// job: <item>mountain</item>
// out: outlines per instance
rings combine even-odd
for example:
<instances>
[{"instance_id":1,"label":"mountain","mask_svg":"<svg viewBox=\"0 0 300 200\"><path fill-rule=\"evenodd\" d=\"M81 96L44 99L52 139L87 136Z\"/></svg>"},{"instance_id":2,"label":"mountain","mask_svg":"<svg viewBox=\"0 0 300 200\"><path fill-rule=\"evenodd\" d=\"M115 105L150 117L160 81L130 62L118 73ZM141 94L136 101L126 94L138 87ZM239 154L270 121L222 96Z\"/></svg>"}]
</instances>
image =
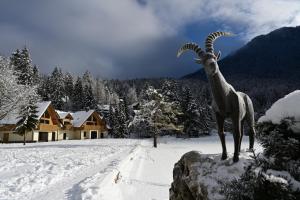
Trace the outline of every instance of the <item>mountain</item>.
<instances>
[{"instance_id":1,"label":"mountain","mask_svg":"<svg viewBox=\"0 0 300 200\"><path fill-rule=\"evenodd\" d=\"M273 31L268 34L258 36L253 39L244 46L232 54L227 56L218 62L220 67L220 69L226 78L231 79L257 78L261 78L289 80L296 80L300 83L300 26L295 27L284 27ZM185 76L182 78L206 79L205 71L201 69L196 72Z\"/></svg>"}]
</instances>

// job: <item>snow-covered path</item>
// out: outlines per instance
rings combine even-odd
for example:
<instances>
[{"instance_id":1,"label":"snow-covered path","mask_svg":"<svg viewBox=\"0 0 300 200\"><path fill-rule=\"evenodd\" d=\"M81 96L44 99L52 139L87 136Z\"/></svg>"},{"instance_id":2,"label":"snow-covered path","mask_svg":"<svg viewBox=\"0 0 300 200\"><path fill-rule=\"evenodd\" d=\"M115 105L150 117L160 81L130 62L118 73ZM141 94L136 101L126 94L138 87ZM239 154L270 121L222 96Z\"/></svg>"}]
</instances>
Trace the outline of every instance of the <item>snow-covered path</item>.
<instances>
[{"instance_id":1,"label":"snow-covered path","mask_svg":"<svg viewBox=\"0 0 300 200\"><path fill-rule=\"evenodd\" d=\"M181 139L169 137L159 138L158 148L153 148L151 139L145 140L113 139L51 142L47 143L27 144L25 147L21 144L6 144L0 145L0 200L21 199L45 200L62 199L77 200L81 199L120 200L159 200L168 199L170 185L172 181L172 172L174 164L178 161L183 154L191 150L196 150L206 153L221 153L221 146L217 135L207 137L188 139ZM232 153L233 149L232 135L230 135L226 138L228 151ZM244 137L242 148L248 148L248 137Z\"/></svg>"},{"instance_id":2,"label":"snow-covered path","mask_svg":"<svg viewBox=\"0 0 300 200\"><path fill-rule=\"evenodd\" d=\"M31 144L24 146L21 144L16 144L0 145L0 200L19 199L71 199L85 199L83 195L87 195L89 191L85 191L84 188L80 188L81 183L96 175L102 178L111 172L119 162L136 148L140 141L136 140L117 140L108 139L104 140L68 141Z\"/></svg>"},{"instance_id":3,"label":"snow-covered path","mask_svg":"<svg viewBox=\"0 0 300 200\"><path fill-rule=\"evenodd\" d=\"M217 154L221 153L221 146L218 135L208 137L187 139L171 138L160 138L158 148L153 148L151 139L144 141L129 158L123 162L120 171L120 181L116 184L112 178L117 174L112 175L101 185L104 185L103 190L99 193L101 194L100 199L107 200L115 199L122 200L165 200L169 199L169 190L173 177L173 169L174 165L181 157L186 152L194 150L200 151L206 154ZM228 153L233 152L233 138L231 134L230 136L226 137ZM244 137L242 147L244 150L249 147L248 137ZM256 146L257 150L261 152L261 147ZM229 159L232 159L232 154L229 154Z\"/></svg>"}]
</instances>

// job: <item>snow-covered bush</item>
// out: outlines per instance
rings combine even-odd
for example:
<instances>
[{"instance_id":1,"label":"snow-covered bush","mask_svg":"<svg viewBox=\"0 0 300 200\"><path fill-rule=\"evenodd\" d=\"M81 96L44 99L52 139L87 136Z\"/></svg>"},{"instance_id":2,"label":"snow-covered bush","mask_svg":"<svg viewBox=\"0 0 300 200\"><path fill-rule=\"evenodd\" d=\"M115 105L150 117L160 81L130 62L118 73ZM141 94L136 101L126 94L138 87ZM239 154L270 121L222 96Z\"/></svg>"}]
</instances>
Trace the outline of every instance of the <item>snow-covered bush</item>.
<instances>
[{"instance_id":1,"label":"snow-covered bush","mask_svg":"<svg viewBox=\"0 0 300 200\"><path fill-rule=\"evenodd\" d=\"M264 149L263 153L255 157L256 162L250 167L240 179L224 185L224 193L228 199L240 199L244 200L267 199L300 199L300 133L299 129L300 109L300 91L298 90L288 95L274 103L264 116L259 119L257 127L257 139Z\"/></svg>"}]
</instances>

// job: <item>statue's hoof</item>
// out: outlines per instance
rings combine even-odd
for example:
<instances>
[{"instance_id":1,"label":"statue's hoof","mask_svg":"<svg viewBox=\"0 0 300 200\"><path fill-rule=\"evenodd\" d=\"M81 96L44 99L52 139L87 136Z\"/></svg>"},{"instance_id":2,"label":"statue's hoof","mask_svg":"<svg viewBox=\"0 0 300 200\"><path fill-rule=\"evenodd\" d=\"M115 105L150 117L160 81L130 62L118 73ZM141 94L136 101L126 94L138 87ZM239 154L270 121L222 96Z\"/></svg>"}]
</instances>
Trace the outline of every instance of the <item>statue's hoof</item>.
<instances>
[{"instance_id":1,"label":"statue's hoof","mask_svg":"<svg viewBox=\"0 0 300 200\"><path fill-rule=\"evenodd\" d=\"M227 154L222 154L221 160L226 160L227 158Z\"/></svg>"},{"instance_id":2,"label":"statue's hoof","mask_svg":"<svg viewBox=\"0 0 300 200\"><path fill-rule=\"evenodd\" d=\"M233 158L233 162L238 162L239 161L239 157L238 156L234 156Z\"/></svg>"}]
</instances>

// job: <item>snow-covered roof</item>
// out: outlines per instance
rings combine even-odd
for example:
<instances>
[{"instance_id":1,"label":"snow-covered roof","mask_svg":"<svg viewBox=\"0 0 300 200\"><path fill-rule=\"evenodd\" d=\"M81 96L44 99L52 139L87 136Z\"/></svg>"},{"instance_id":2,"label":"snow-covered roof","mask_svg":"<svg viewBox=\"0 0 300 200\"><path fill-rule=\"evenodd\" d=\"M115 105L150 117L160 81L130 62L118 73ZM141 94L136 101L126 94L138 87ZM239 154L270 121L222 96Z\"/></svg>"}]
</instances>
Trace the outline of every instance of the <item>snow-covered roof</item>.
<instances>
[{"instance_id":1,"label":"snow-covered roof","mask_svg":"<svg viewBox=\"0 0 300 200\"><path fill-rule=\"evenodd\" d=\"M51 103L51 101L45 101L37 103L37 109L38 113L37 114L38 118L36 119L40 119L41 117L45 112L50 105Z\"/></svg>"},{"instance_id":2,"label":"snow-covered roof","mask_svg":"<svg viewBox=\"0 0 300 200\"><path fill-rule=\"evenodd\" d=\"M98 105L98 108L101 110L105 110L109 111L110 107L110 105Z\"/></svg>"},{"instance_id":3,"label":"snow-covered roof","mask_svg":"<svg viewBox=\"0 0 300 200\"><path fill-rule=\"evenodd\" d=\"M280 124L281 120L285 118L291 117L295 119L295 121L300 121L300 90L297 90L293 92L280 99L273 104L269 110L267 110L265 115L261 117L258 121L259 123L266 122L271 122L274 124Z\"/></svg>"},{"instance_id":4,"label":"snow-covered roof","mask_svg":"<svg viewBox=\"0 0 300 200\"><path fill-rule=\"evenodd\" d=\"M17 110L15 110L13 111L6 116L6 117L1 120L0 119L0 124L15 124L17 123L19 119L18 120L18 115L19 115ZM38 110L37 114L38 118L37 117L38 121L47 109L51 103L51 101L44 101L42 102L37 103L37 112Z\"/></svg>"},{"instance_id":5,"label":"snow-covered roof","mask_svg":"<svg viewBox=\"0 0 300 200\"><path fill-rule=\"evenodd\" d=\"M90 111L80 111L72 113L71 114L73 118L73 126L76 127L81 127L81 125L96 111L92 110L88 110Z\"/></svg>"},{"instance_id":6,"label":"snow-covered roof","mask_svg":"<svg viewBox=\"0 0 300 200\"><path fill-rule=\"evenodd\" d=\"M59 116L60 119L62 119L66 118L68 114L72 114L69 112L62 111L58 110L55 110Z\"/></svg>"}]
</instances>

